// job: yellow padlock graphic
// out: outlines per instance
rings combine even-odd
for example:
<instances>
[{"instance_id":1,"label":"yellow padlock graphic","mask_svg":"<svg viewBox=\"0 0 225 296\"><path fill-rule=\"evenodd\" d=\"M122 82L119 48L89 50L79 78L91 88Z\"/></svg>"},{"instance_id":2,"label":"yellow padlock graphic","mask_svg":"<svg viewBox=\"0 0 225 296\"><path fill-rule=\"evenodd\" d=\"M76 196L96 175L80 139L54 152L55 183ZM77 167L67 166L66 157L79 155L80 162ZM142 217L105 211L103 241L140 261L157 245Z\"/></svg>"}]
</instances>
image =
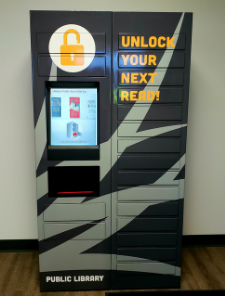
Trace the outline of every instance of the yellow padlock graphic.
<instances>
[{"instance_id":1,"label":"yellow padlock graphic","mask_svg":"<svg viewBox=\"0 0 225 296\"><path fill-rule=\"evenodd\" d=\"M65 32L63 37L64 43L60 48L61 58L61 65L70 66L80 66L84 65L84 46L79 44L80 42L80 35L77 30L71 29L70 29ZM67 42L68 34L71 34L69 33L74 33L76 36L77 44L72 45L68 45Z\"/></svg>"}]
</instances>

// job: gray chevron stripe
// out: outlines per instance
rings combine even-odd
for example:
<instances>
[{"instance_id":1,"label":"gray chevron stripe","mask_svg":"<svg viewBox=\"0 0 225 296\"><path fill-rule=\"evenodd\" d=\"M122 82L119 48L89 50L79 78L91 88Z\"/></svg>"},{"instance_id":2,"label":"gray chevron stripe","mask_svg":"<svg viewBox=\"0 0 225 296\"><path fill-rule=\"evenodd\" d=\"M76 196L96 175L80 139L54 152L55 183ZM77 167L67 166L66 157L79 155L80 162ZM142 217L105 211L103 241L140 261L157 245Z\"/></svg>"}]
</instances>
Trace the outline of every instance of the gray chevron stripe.
<instances>
[{"instance_id":1,"label":"gray chevron stripe","mask_svg":"<svg viewBox=\"0 0 225 296\"><path fill-rule=\"evenodd\" d=\"M179 165L180 165L180 161L183 163L185 160L185 154L180 160L171 167L171 169L158 180L153 184L159 186L166 183L167 184L173 185L177 185L177 179L175 182L174 179L177 176L178 172L171 171L175 168ZM168 201L168 199L164 200L154 200L143 203L138 203L142 205L140 208L140 210L139 214L137 213L138 216L141 212L142 212L149 206L161 203L161 202ZM128 189L124 189L123 192L129 191L133 190L129 188ZM144 187L142 186L136 186L135 189L142 188ZM115 231L111 233L113 234L117 231L115 228ZM131 222L129 219L128 220L127 224ZM181 179L180 181L179 179L179 185L180 183ZM126 224L122 226L125 227ZM135 219L135 217L132 218ZM180 198L182 198L181 196Z\"/></svg>"},{"instance_id":2,"label":"gray chevron stripe","mask_svg":"<svg viewBox=\"0 0 225 296\"><path fill-rule=\"evenodd\" d=\"M35 128L35 133L36 159L36 170L41 160L44 150L46 146L47 140L46 120L46 98L44 98L44 99L41 111L39 116L38 121ZM49 81L56 81L57 79L58 78L53 76L57 76L57 69L56 65L52 62L51 70L50 72Z\"/></svg>"},{"instance_id":3,"label":"gray chevron stripe","mask_svg":"<svg viewBox=\"0 0 225 296\"><path fill-rule=\"evenodd\" d=\"M175 276L181 276L181 268L177 266L176 265L176 269Z\"/></svg>"},{"instance_id":4,"label":"gray chevron stripe","mask_svg":"<svg viewBox=\"0 0 225 296\"><path fill-rule=\"evenodd\" d=\"M185 163L185 155L183 155L178 161L178 162L174 164L167 173L166 173L159 179L153 184L151 184L151 188L153 186L161 186L165 183L171 185L169 186L176 185L177 187L177 181L179 184L179 199L183 199L184 180L174 181L174 179L177 175L178 174L177 169L178 166L182 168ZM39 196L39 198L46 194L47 192L47 173L43 174L37 178L38 182L40 182L38 186L36 187L42 190L38 192ZM138 215L142 212L148 207L157 204L170 200L169 196L163 200L149 200L146 202L139 203L140 207L137 210L136 215ZM109 196L111 195L105 195L97 198L95 198L95 202L104 202L111 197ZM131 195L133 188L127 188L129 189L125 189L121 192L124 194ZM127 218L127 223L124 222L123 228L124 227L129 223L132 221L131 220ZM120 229L114 229L116 230L109 234L111 235L106 235L106 238L118 231ZM143 186L137 186L136 185L135 190L142 189L143 189ZM43 214L39 217L40 221L43 221ZM145 186L146 190L150 187ZM129 218L133 219L136 217L130 217ZM42 238L42 234L38 239ZM56 202L55 200L53 204L57 203ZM68 202L65 199L64 202ZM88 247L84 248L88 250ZM69 203L70 199L68 199ZM97 242L94 243L97 244ZM84 251L83 249L82 252Z\"/></svg>"},{"instance_id":5,"label":"gray chevron stripe","mask_svg":"<svg viewBox=\"0 0 225 296\"><path fill-rule=\"evenodd\" d=\"M165 174L154 183L152 184L155 185L160 185L160 184L165 182L165 180L171 182L171 185L175 184L177 180L174 180L175 177L171 177L173 176L167 172ZM184 179L180 179L182 180L179 180L179 199L183 199L184 197ZM186 154L184 154L180 159L180 164L181 170L185 164ZM176 171L176 175L178 174Z\"/></svg>"},{"instance_id":6,"label":"gray chevron stripe","mask_svg":"<svg viewBox=\"0 0 225 296\"><path fill-rule=\"evenodd\" d=\"M175 125L169 126L161 127L149 130L148 130L138 133L139 136L148 137L153 137L158 136L165 133L187 126L187 124L177 124L179 125ZM144 140L146 140L146 138L142 139L138 138L134 139L132 136L131 141L124 141L120 145L120 149L122 150L118 151L121 153L127 148L132 145L136 144ZM125 126L120 126L121 130L123 130L127 128L127 125L123 125ZM126 140L127 140L130 138L126 138ZM121 138L122 140L122 137Z\"/></svg>"},{"instance_id":7,"label":"gray chevron stripe","mask_svg":"<svg viewBox=\"0 0 225 296\"><path fill-rule=\"evenodd\" d=\"M163 175L154 183L152 184L157 185L164 184L165 182L165 181L170 183L171 185L176 184L177 180L175 180L173 179L177 176L178 172L174 172L174 175L170 174L172 173L168 171ZM181 169L185 163L185 154L179 159L180 165L181 163Z\"/></svg>"},{"instance_id":8,"label":"gray chevron stripe","mask_svg":"<svg viewBox=\"0 0 225 296\"><path fill-rule=\"evenodd\" d=\"M155 262L134 262L130 263L117 263L117 270L122 271L142 272L148 273L161 274L167 274L174 275L176 270L176 266L171 265L163 263Z\"/></svg>"},{"instance_id":9,"label":"gray chevron stripe","mask_svg":"<svg viewBox=\"0 0 225 296\"><path fill-rule=\"evenodd\" d=\"M48 173L46 172L36 178L36 188L37 196L37 200L43 196L48 193Z\"/></svg>"},{"instance_id":10,"label":"gray chevron stripe","mask_svg":"<svg viewBox=\"0 0 225 296\"><path fill-rule=\"evenodd\" d=\"M148 135L148 137L153 136L159 135L166 132L171 131L174 129L179 128L180 128L186 125L178 125L174 128L174 126L170 127L165 127L157 129L155 129L151 132L152 131L142 131L138 133L138 136L142 135ZM164 68L166 64L167 66L168 67L175 49L169 50L167 49L164 54L158 66L155 71L157 71L158 67L164 66ZM134 118L136 111L134 107L137 103L137 101L136 101L124 120L120 125L118 129L119 131L125 128L126 128L125 122ZM141 113L143 113L139 116L144 119L152 104L153 103L150 103L143 106L146 108L141 108ZM182 13L181 17L175 31L173 35L175 37L176 34L179 34L181 29L184 17L184 13ZM112 139L113 149L117 149L116 144L117 146L117 132L116 130L112 136ZM133 134L137 133L138 130L141 124L141 121L140 124L135 127L136 131L133 131L132 135ZM139 138L134 140L134 144L136 144L144 140ZM117 159L117 157L113 157L112 160L112 166L116 163ZM150 82L145 86L144 90L150 89L149 88ZM165 76L165 75L161 75L161 84ZM176 37L174 42L175 48L177 43L177 39ZM160 86L154 88L155 92L156 91L158 90ZM124 149L126 148L125 146ZM165 73L166 74L166 70Z\"/></svg>"},{"instance_id":11,"label":"gray chevron stripe","mask_svg":"<svg viewBox=\"0 0 225 296\"><path fill-rule=\"evenodd\" d=\"M117 258L117 254L81 254L83 249L90 248L96 244L96 240L95 242L91 240L89 241L78 240L78 241L69 240L63 244L40 255L40 264L41 272L49 271L49 260L51 263L51 271L74 270L75 265L77 270L86 270L93 269L102 270L109 270L134 271L150 273L165 274L165 273L170 274L177 276L176 268L180 268L173 265L168 264L156 261L145 260L144 262L121 263L117 263L116 267L110 266L111 258L116 262ZM130 257L130 260L135 259L135 257ZM66 248L67 252L63 252ZM140 258L136 258L139 260L140 262ZM76 243L76 248L74 247Z\"/></svg>"},{"instance_id":12,"label":"gray chevron stripe","mask_svg":"<svg viewBox=\"0 0 225 296\"><path fill-rule=\"evenodd\" d=\"M46 99L45 98L42 107L35 130L35 142L36 150L35 148L36 158L35 156L36 162L36 170L38 166L42 157L47 141L46 121L46 102L45 104Z\"/></svg>"}]
</instances>

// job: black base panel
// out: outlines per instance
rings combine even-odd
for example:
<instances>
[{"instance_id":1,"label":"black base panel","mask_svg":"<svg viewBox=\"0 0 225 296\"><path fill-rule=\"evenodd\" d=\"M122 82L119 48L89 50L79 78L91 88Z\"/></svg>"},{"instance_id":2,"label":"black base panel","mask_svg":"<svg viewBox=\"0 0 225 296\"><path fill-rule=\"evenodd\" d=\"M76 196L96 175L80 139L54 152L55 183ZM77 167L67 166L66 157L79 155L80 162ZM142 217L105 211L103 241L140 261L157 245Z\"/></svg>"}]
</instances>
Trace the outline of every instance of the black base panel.
<instances>
[{"instance_id":1,"label":"black base panel","mask_svg":"<svg viewBox=\"0 0 225 296\"><path fill-rule=\"evenodd\" d=\"M201 246L224 246L225 244L225 235L190 235L186 236L183 236L182 241L182 247ZM0 251L22 251L20 250L28 251L33 250L38 251L38 242L37 238L32 240L0 240Z\"/></svg>"},{"instance_id":2,"label":"black base panel","mask_svg":"<svg viewBox=\"0 0 225 296\"><path fill-rule=\"evenodd\" d=\"M100 152L99 147L95 148L93 148L87 149L89 148L83 149L78 149L80 148L72 149L73 148L67 149L61 148L56 149L49 146L48 149L48 160L60 160L64 161L69 160L99 160L100 158Z\"/></svg>"},{"instance_id":3,"label":"black base panel","mask_svg":"<svg viewBox=\"0 0 225 296\"><path fill-rule=\"evenodd\" d=\"M182 247L197 246L224 246L225 244L225 235L185 235L182 238Z\"/></svg>"},{"instance_id":4,"label":"black base panel","mask_svg":"<svg viewBox=\"0 0 225 296\"><path fill-rule=\"evenodd\" d=\"M111 283L111 278L117 274L117 271L99 270L83 270L73 271L67 270L69 271L43 272L40 273L40 292L55 291L79 291L98 290L121 289L139 289L162 288L180 288L180 277L169 275L164 275L140 273L140 275L136 275L132 276L132 271L127 277L127 272L123 275L117 276L116 284ZM90 276L98 277L105 276L101 282L99 277L97 281L81 281L81 276L82 277L88 277L90 280ZM47 278L51 278L52 279L47 282ZM80 281L74 281L74 280L79 280L80 276ZM68 278L70 282L66 281Z\"/></svg>"},{"instance_id":5,"label":"black base panel","mask_svg":"<svg viewBox=\"0 0 225 296\"><path fill-rule=\"evenodd\" d=\"M99 270L82 270L72 271L68 270L68 271L43 272L40 273L40 291L42 292L57 291L73 291L104 290L108 290L110 287L110 281L111 271ZM74 281L74 277L78 278L80 276L86 276L84 277L91 276L104 276L103 281L84 281L76 282ZM46 282L46 278L49 277L66 277L71 276L71 282Z\"/></svg>"},{"instance_id":6,"label":"black base panel","mask_svg":"<svg viewBox=\"0 0 225 296\"><path fill-rule=\"evenodd\" d=\"M136 272L134 273L125 271L123 276L123 272L120 272L118 277L118 271L116 272L114 271L113 273L117 273L117 276L113 278L115 278L115 282L111 284L111 289L163 289L174 288L172 289L180 288L180 277L178 276L170 275L148 274L140 272L138 276Z\"/></svg>"},{"instance_id":7,"label":"black base panel","mask_svg":"<svg viewBox=\"0 0 225 296\"><path fill-rule=\"evenodd\" d=\"M179 294L183 294L181 295L186 296L192 295L190 296L197 295L195 296L205 295L206 292L208 296L211 292L211 294L222 295L224 295L225 291L225 290L206 290L192 291L194 290L188 291L183 291L177 290L179 291L156 291L130 292L106 292L105 295L108 296L148 296L153 296L164 295L171 296Z\"/></svg>"}]
</instances>

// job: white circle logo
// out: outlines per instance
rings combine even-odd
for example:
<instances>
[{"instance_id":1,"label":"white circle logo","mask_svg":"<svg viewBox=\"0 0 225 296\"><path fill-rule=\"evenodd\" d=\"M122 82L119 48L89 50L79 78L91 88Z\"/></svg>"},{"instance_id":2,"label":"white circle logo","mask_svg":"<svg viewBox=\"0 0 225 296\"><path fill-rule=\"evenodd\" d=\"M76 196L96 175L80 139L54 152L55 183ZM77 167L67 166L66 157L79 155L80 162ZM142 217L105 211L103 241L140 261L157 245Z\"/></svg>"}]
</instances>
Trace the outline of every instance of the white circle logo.
<instances>
[{"instance_id":1,"label":"white circle logo","mask_svg":"<svg viewBox=\"0 0 225 296\"><path fill-rule=\"evenodd\" d=\"M84 28L78 25L72 24L68 24L70 25L65 25L56 30L52 35L49 42L49 53L53 62L62 70L68 72L79 72L87 68L91 63L95 56L96 48L94 40L91 34Z\"/></svg>"}]
</instances>

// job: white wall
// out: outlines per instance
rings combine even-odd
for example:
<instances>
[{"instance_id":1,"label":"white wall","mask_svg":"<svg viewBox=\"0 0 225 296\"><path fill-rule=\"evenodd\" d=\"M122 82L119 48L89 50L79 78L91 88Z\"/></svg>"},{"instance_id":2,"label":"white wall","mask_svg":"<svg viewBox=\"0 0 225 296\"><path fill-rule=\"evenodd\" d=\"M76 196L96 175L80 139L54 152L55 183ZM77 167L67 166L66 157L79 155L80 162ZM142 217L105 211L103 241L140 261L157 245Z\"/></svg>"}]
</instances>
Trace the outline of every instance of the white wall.
<instances>
[{"instance_id":1,"label":"white wall","mask_svg":"<svg viewBox=\"0 0 225 296\"><path fill-rule=\"evenodd\" d=\"M225 7L225 0L135 0L79 0L0 0L0 121L0 214L0 239L37 239L36 212L34 142L32 96L31 61L29 10L98 10L121 11L163 11L194 12L190 95L186 177L185 190L184 235L210 234L225 234L225 198L224 194L225 174L225 115L225 98L223 94L225 61L225 44L224 37L225 19L224 15Z\"/></svg>"}]
</instances>

